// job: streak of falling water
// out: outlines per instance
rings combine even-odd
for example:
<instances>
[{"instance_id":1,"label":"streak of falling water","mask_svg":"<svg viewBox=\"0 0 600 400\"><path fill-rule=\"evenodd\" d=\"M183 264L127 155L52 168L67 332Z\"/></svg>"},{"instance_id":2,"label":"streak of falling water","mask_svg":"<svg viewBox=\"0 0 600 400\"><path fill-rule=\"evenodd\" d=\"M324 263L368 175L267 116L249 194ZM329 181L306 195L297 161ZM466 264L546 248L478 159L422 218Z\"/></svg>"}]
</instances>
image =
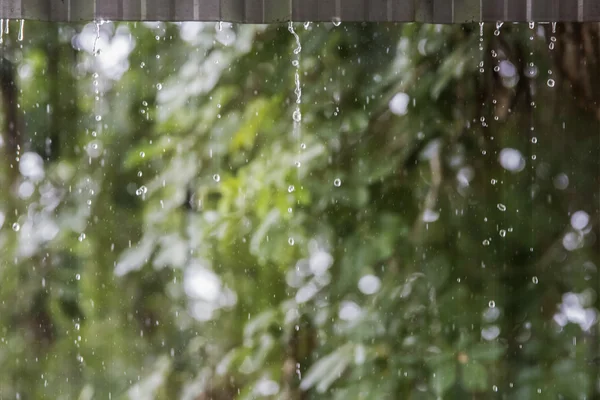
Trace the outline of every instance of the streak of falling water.
<instances>
[{"instance_id":1,"label":"streak of falling water","mask_svg":"<svg viewBox=\"0 0 600 400\"><path fill-rule=\"evenodd\" d=\"M479 49L480 50L482 55L479 64L479 72L482 73L484 72L484 64L485 54L483 53L484 47L484 22L480 22L479 24L480 28Z\"/></svg>"},{"instance_id":2,"label":"streak of falling water","mask_svg":"<svg viewBox=\"0 0 600 400\"><path fill-rule=\"evenodd\" d=\"M10 28L9 24L10 20L8 19L6 19L6 21L4 25L4 34L7 34L7 36L10 32Z\"/></svg>"},{"instance_id":3,"label":"streak of falling water","mask_svg":"<svg viewBox=\"0 0 600 400\"><path fill-rule=\"evenodd\" d=\"M503 24L503 22L502 21L498 21L497 23L496 21L496 28L494 32L495 37L496 36L500 36L501 28Z\"/></svg>"},{"instance_id":4,"label":"streak of falling water","mask_svg":"<svg viewBox=\"0 0 600 400\"><path fill-rule=\"evenodd\" d=\"M0 43L3 43L4 39L3 40L4 34L4 27L5 21L4 19L0 19Z\"/></svg>"},{"instance_id":5,"label":"streak of falling water","mask_svg":"<svg viewBox=\"0 0 600 400\"><path fill-rule=\"evenodd\" d=\"M480 29L479 48L480 51L483 51L484 33L484 22L480 22L479 25Z\"/></svg>"},{"instance_id":6,"label":"streak of falling water","mask_svg":"<svg viewBox=\"0 0 600 400\"><path fill-rule=\"evenodd\" d=\"M24 28L25 20L23 19L21 19L20 22L18 36L18 41L23 41L24 37Z\"/></svg>"},{"instance_id":7,"label":"streak of falling water","mask_svg":"<svg viewBox=\"0 0 600 400\"><path fill-rule=\"evenodd\" d=\"M97 21L94 21L95 26L96 30L96 35L94 41L93 48L92 52L94 56L97 56L98 52L97 45L100 38L100 29L101 23Z\"/></svg>"},{"instance_id":8,"label":"streak of falling water","mask_svg":"<svg viewBox=\"0 0 600 400\"><path fill-rule=\"evenodd\" d=\"M300 131L300 127L302 116L300 107L302 98L301 86L300 77L300 55L302 48L299 36L295 31L294 27L292 22L290 22L288 28L289 32L294 36L296 43L297 47L293 51L295 56L291 64L295 67L294 82L295 80L295 88L294 92L296 95L296 105L295 109L293 113L293 137L299 140L301 132Z\"/></svg>"},{"instance_id":9,"label":"streak of falling water","mask_svg":"<svg viewBox=\"0 0 600 400\"><path fill-rule=\"evenodd\" d=\"M293 131L292 136L297 142L299 154L304 147L300 145L301 133L301 123L302 117L300 105L301 106L302 95L300 77L300 55L302 48L300 39L294 28L294 24L290 20L288 27L289 32L294 36L296 44L296 48L293 50L294 56L292 63L295 69L294 77L295 87L294 92L296 96L296 105L292 115L293 123ZM298 169L301 165L300 160L296 160L295 164ZM288 212L293 212L293 208L289 207ZM293 238L290 237L290 246L293 242Z\"/></svg>"},{"instance_id":10,"label":"streak of falling water","mask_svg":"<svg viewBox=\"0 0 600 400\"><path fill-rule=\"evenodd\" d=\"M552 33L550 39L549 48L550 53L554 50L556 41L556 22L552 22L551 26L552 28ZM555 86L555 81L552 76L554 72L550 69L551 70L548 70L549 79L548 77L547 85L551 88Z\"/></svg>"}]
</instances>

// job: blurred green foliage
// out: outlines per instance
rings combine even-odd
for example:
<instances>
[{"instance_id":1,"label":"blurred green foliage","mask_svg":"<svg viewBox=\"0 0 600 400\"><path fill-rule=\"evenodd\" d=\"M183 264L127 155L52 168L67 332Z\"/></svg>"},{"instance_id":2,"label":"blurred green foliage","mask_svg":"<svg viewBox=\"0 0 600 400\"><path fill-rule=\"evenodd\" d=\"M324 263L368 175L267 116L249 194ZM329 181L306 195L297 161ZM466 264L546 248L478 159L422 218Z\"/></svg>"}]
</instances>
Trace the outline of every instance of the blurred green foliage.
<instances>
[{"instance_id":1,"label":"blurred green foliage","mask_svg":"<svg viewBox=\"0 0 600 400\"><path fill-rule=\"evenodd\" d=\"M4 36L2 81L4 132L0 184L0 399L443 399L598 399L598 246L600 125L597 108L599 66L592 56L599 35L590 24L533 25L295 24L302 51L286 25L258 26L205 23L118 23L62 25L27 22L24 42L16 41L16 31ZM294 123L296 70L301 90L301 123ZM578 81L588 71L589 82Z\"/></svg>"}]
</instances>

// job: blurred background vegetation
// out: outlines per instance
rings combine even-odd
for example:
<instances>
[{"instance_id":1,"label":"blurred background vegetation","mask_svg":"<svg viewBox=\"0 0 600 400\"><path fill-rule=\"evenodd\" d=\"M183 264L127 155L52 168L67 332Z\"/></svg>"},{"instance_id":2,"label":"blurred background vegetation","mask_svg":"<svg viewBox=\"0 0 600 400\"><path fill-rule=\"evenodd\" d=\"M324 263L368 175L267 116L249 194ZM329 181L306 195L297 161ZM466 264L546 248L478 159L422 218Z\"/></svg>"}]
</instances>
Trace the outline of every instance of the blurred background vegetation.
<instances>
[{"instance_id":1,"label":"blurred background vegetation","mask_svg":"<svg viewBox=\"0 0 600 400\"><path fill-rule=\"evenodd\" d=\"M598 308L600 133L600 30L598 24L494 24L452 25L323 23L261 26L220 23L114 23L67 25L26 22L22 33L16 20L3 35L0 77L2 124L0 186L0 399L476 399L600 399Z\"/></svg>"}]
</instances>

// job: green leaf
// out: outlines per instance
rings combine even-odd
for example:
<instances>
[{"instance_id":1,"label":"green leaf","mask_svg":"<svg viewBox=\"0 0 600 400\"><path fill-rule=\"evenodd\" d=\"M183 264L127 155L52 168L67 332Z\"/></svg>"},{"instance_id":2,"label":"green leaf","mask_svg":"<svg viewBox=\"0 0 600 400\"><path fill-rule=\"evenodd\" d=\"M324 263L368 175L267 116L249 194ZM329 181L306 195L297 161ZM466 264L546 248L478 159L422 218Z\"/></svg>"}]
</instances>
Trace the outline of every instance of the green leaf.
<instances>
[{"instance_id":1,"label":"green leaf","mask_svg":"<svg viewBox=\"0 0 600 400\"><path fill-rule=\"evenodd\" d=\"M352 358L352 353L347 345L314 363L303 378L300 384L300 388L305 391L315 386L319 393L324 393L336 380L340 378L350 363Z\"/></svg>"},{"instance_id":2,"label":"green leaf","mask_svg":"<svg viewBox=\"0 0 600 400\"><path fill-rule=\"evenodd\" d=\"M485 391L487 387L488 375L487 371L483 365L477 362L473 361L466 364L462 367L462 373L461 378L463 387L467 390L473 392L478 392Z\"/></svg>"},{"instance_id":3,"label":"green leaf","mask_svg":"<svg viewBox=\"0 0 600 400\"><path fill-rule=\"evenodd\" d=\"M501 358L504 354L506 350L506 346L496 342L489 343L478 343L472 346L468 351L470 358L477 361L496 361Z\"/></svg>"},{"instance_id":4,"label":"green leaf","mask_svg":"<svg viewBox=\"0 0 600 400\"><path fill-rule=\"evenodd\" d=\"M273 310L267 310L254 318L245 325L244 330L244 336L247 340L253 338L255 334L265 331L269 326L272 322L276 321L276 312Z\"/></svg>"},{"instance_id":5,"label":"green leaf","mask_svg":"<svg viewBox=\"0 0 600 400\"><path fill-rule=\"evenodd\" d=\"M433 390L436 396L441 396L449 389L455 384L457 375L456 372L456 364L453 362L445 362L434 369L431 379L430 383Z\"/></svg>"}]
</instances>

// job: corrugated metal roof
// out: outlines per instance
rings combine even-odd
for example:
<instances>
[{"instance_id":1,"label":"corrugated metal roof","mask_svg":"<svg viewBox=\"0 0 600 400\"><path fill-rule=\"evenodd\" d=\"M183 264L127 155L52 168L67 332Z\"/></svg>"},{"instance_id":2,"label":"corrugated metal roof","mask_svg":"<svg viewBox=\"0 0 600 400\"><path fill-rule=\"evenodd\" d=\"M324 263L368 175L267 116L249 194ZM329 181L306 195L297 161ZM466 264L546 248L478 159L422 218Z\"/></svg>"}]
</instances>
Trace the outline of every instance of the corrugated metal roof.
<instances>
[{"instance_id":1,"label":"corrugated metal roof","mask_svg":"<svg viewBox=\"0 0 600 400\"><path fill-rule=\"evenodd\" d=\"M478 21L533 21L542 22L565 21L600 21L600 0L0 0L0 18L46 20L44 21L123 20L220 21L251 23L266 23L292 21L412 21L434 23L458 23Z\"/></svg>"}]
</instances>

